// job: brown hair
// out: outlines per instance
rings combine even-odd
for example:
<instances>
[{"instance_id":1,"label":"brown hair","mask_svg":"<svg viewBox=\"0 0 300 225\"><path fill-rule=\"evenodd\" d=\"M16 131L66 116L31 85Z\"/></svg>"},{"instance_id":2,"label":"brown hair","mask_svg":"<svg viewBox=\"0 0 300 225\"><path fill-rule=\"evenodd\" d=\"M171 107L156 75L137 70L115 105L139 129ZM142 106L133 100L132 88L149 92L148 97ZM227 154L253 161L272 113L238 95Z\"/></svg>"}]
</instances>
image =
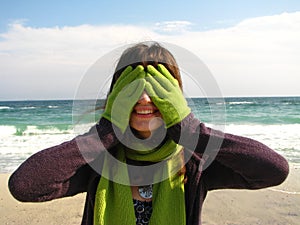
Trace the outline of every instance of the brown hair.
<instances>
[{"instance_id":1,"label":"brown hair","mask_svg":"<svg viewBox=\"0 0 300 225\"><path fill-rule=\"evenodd\" d=\"M125 50L121 56L119 60L114 73L109 91L109 94L112 90L113 86L123 71L127 66L131 66L136 67L137 65L141 65L145 67L145 69L148 65L152 65L156 68L158 64L163 64L174 77L178 82L181 89L182 89L182 82L180 72L176 61L174 57L166 48L162 47L159 43L155 42L143 42L135 45Z\"/></svg>"}]
</instances>

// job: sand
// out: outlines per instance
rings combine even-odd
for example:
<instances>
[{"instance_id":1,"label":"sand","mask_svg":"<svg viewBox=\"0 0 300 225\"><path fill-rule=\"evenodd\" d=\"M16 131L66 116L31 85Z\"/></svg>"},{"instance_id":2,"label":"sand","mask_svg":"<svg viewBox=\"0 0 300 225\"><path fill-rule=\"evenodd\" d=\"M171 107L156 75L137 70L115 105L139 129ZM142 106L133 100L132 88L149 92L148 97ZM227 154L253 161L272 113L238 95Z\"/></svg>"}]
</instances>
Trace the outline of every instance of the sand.
<instances>
[{"instance_id":1,"label":"sand","mask_svg":"<svg viewBox=\"0 0 300 225\"><path fill-rule=\"evenodd\" d=\"M243 190L223 190L213 191L209 193L204 205L202 216L203 220L203 225L251 225L255 224L268 225L296 225L300 224L300 166L291 165L291 171L289 176L285 182L279 186L255 191ZM10 194L7 185L9 174L0 174L0 225L10 224L23 225L72 225L80 224L82 215L85 198L85 194L80 194L73 197L55 200L43 203L21 203L14 199Z\"/></svg>"}]
</instances>

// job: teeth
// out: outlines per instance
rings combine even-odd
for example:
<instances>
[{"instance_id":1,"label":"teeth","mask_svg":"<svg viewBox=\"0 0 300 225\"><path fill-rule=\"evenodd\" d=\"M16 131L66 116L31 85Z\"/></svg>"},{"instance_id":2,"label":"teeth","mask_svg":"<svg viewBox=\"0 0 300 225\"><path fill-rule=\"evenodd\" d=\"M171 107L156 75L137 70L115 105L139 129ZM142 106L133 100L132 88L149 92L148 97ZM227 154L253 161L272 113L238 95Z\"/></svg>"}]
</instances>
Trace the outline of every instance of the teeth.
<instances>
[{"instance_id":1,"label":"teeth","mask_svg":"<svg viewBox=\"0 0 300 225\"><path fill-rule=\"evenodd\" d=\"M139 114L152 114L153 112L153 110L140 110L136 112Z\"/></svg>"}]
</instances>

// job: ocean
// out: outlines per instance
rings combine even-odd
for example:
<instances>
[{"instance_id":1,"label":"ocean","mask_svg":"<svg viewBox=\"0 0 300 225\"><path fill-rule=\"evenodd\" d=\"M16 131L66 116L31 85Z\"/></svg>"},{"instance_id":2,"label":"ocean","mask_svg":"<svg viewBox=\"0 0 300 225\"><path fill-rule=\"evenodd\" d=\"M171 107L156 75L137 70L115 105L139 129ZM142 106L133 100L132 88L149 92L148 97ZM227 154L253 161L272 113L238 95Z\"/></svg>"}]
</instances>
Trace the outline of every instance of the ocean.
<instances>
[{"instance_id":1,"label":"ocean","mask_svg":"<svg viewBox=\"0 0 300 225\"><path fill-rule=\"evenodd\" d=\"M223 127L225 132L244 136L255 139L264 143L286 157L290 163L300 164L300 97L242 97L240 98L210 99L202 98L193 98L188 101L195 115L203 122L210 126ZM88 115L89 108L93 101L77 101L75 106L73 100L48 100L46 101L4 101L0 102L0 173L11 173L28 157L38 151L61 143L71 139L79 133L74 130L74 124L78 124L76 120L85 127L83 130L91 126L91 117L95 122L100 117L101 111L98 113L93 112L88 120L79 120L81 113Z\"/></svg>"}]
</instances>

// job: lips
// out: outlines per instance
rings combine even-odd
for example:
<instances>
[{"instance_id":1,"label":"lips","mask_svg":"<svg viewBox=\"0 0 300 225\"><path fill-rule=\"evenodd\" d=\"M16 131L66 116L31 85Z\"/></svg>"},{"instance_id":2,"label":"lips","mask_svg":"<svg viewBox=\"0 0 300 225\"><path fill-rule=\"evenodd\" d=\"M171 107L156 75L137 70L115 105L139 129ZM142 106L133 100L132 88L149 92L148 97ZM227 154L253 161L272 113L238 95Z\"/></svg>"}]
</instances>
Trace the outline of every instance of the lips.
<instances>
[{"instance_id":1,"label":"lips","mask_svg":"<svg viewBox=\"0 0 300 225\"><path fill-rule=\"evenodd\" d=\"M141 117L145 117L143 118L148 117L155 116L155 113L159 112L158 111L158 109L156 107L152 106L137 106L134 108L134 112L136 116Z\"/></svg>"},{"instance_id":2,"label":"lips","mask_svg":"<svg viewBox=\"0 0 300 225\"><path fill-rule=\"evenodd\" d=\"M154 110L148 110L150 109L146 110L136 110L136 113L139 114L145 115L149 114L153 114L154 112Z\"/></svg>"}]
</instances>

